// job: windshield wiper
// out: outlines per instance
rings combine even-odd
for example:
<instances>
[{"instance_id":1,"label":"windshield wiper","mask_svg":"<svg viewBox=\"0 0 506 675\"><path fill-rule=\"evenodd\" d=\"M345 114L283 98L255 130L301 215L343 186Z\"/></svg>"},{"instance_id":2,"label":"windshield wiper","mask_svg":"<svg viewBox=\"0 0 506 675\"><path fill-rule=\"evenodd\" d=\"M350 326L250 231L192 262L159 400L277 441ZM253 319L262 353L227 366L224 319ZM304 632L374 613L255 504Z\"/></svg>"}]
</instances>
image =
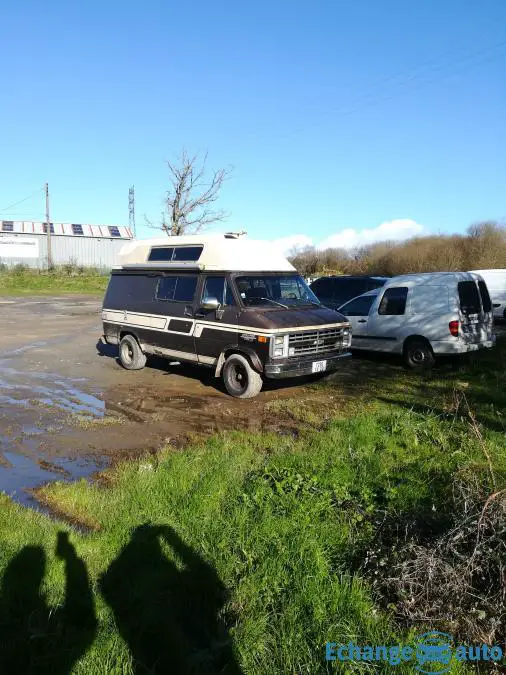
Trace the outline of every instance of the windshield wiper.
<instances>
[{"instance_id":1,"label":"windshield wiper","mask_svg":"<svg viewBox=\"0 0 506 675\"><path fill-rule=\"evenodd\" d=\"M274 300L270 298L264 297L256 297L255 300L265 300L271 302L276 305L280 306L286 309L289 309L288 305L283 304Z\"/></svg>"}]
</instances>

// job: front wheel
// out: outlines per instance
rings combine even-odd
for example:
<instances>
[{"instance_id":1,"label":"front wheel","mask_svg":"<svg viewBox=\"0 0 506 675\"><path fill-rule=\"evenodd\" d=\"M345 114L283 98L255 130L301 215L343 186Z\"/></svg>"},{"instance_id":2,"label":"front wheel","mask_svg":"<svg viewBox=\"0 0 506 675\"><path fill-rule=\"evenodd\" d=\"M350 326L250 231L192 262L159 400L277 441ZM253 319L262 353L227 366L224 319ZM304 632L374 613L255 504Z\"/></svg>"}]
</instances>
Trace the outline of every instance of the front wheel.
<instances>
[{"instance_id":1,"label":"front wheel","mask_svg":"<svg viewBox=\"0 0 506 675\"><path fill-rule=\"evenodd\" d=\"M262 379L259 373L254 370L246 358L239 354L232 354L225 362L223 369L223 380L228 393L232 396L238 398L253 398L259 393L262 387Z\"/></svg>"},{"instance_id":2,"label":"front wheel","mask_svg":"<svg viewBox=\"0 0 506 675\"><path fill-rule=\"evenodd\" d=\"M119 347L119 359L121 364L125 369L132 370L142 369L145 366L147 359L146 355L142 351L136 339L133 335L125 335L121 340Z\"/></svg>"},{"instance_id":3,"label":"front wheel","mask_svg":"<svg viewBox=\"0 0 506 675\"><path fill-rule=\"evenodd\" d=\"M404 361L407 366L412 369L422 369L431 368L435 363L435 357L429 342L423 339L412 339L407 342L404 348Z\"/></svg>"}]
</instances>

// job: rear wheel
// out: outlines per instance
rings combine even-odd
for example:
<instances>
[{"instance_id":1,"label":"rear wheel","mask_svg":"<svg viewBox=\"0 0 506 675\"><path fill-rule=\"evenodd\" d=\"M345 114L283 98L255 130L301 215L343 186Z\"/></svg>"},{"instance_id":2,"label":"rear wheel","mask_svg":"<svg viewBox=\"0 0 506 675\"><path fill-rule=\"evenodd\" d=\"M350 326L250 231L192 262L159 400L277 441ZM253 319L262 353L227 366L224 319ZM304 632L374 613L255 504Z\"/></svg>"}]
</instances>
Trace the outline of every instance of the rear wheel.
<instances>
[{"instance_id":1,"label":"rear wheel","mask_svg":"<svg viewBox=\"0 0 506 675\"><path fill-rule=\"evenodd\" d=\"M404 349L404 361L407 366L413 369L422 369L431 368L435 362L435 357L429 342L421 338L414 338L406 342Z\"/></svg>"},{"instance_id":2,"label":"rear wheel","mask_svg":"<svg viewBox=\"0 0 506 675\"><path fill-rule=\"evenodd\" d=\"M121 340L119 347L119 359L121 364L125 369L132 370L142 369L145 366L147 359L146 355L142 351L136 339L133 335L125 335Z\"/></svg>"},{"instance_id":3,"label":"rear wheel","mask_svg":"<svg viewBox=\"0 0 506 675\"><path fill-rule=\"evenodd\" d=\"M254 370L246 358L239 354L232 354L224 363L222 376L227 391L231 396L239 398L251 398L256 396L260 391L262 387L262 379L259 373Z\"/></svg>"}]
</instances>

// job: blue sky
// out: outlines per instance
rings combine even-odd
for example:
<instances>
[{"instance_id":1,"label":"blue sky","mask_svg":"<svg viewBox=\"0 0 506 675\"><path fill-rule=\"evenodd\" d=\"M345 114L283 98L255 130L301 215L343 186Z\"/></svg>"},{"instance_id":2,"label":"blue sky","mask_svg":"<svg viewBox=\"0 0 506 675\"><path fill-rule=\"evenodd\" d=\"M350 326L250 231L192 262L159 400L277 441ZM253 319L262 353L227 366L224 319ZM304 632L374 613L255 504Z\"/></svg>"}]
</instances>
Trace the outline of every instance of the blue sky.
<instances>
[{"instance_id":1,"label":"blue sky","mask_svg":"<svg viewBox=\"0 0 506 675\"><path fill-rule=\"evenodd\" d=\"M209 167L234 166L233 173L222 192L219 205L231 213L225 229L245 229L254 237L349 244L389 236L406 236L413 232L461 232L473 221L506 217L506 3L502 0L360 0L268 1L116 2L2 2L2 36L0 128L0 218L43 219L42 193L5 212L4 208L30 194L49 181L54 222L128 223L128 187L134 183L140 235L151 234L142 224L144 214L156 221L162 209L168 174L165 162L182 150L209 152Z\"/></svg>"}]
</instances>

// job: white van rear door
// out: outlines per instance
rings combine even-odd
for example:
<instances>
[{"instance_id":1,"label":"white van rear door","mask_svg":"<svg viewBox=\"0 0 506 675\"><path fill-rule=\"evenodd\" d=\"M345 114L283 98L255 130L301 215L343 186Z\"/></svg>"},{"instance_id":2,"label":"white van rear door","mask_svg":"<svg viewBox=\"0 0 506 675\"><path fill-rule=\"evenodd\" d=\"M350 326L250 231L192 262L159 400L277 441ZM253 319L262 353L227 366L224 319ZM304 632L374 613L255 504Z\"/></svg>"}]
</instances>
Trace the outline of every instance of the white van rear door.
<instances>
[{"instance_id":1,"label":"white van rear door","mask_svg":"<svg viewBox=\"0 0 506 675\"><path fill-rule=\"evenodd\" d=\"M460 307L461 323L462 327L461 336L465 341L471 344L475 344L485 342L492 339L493 322L490 301L486 288L480 292L480 281L483 286L483 281L474 274L475 278L458 282L457 287Z\"/></svg>"}]
</instances>

